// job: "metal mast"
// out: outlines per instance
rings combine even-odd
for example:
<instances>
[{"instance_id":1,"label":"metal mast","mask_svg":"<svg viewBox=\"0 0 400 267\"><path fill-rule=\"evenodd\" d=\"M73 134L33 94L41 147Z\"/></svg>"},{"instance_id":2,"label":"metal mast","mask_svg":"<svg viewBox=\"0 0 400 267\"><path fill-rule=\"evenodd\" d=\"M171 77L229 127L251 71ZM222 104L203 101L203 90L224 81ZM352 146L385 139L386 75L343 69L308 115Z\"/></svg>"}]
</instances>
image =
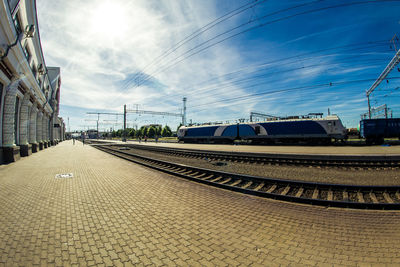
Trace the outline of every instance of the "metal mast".
<instances>
[{"instance_id":1,"label":"metal mast","mask_svg":"<svg viewBox=\"0 0 400 267\"><path fill-rule=\"evenodd\" d=\"M126 116L127 112L126 107L126 103L124 106L124 122L123 127L124 125L123 136L123 140L121 141L126 142Z\"/></svg>"},{"instance_id":2,"label":"metal mast","mask_svg":"<svg viewBox=\"0 0 400 267\"><path fill-rule=\"evenodd\" d=\"M370 99L370 95L375 89L387 76L394 67L399 63L400 59L400 48L395 55L383 71L378 78L373 84L366 92L367 99L368 103L368 114L370 120L371 118L371 110Z\"/></svg>"},{"instance_id":3,"label":"metal mast","mask_svg":"<svg viewBox=\"0 0 400 267\"><path fill-rule=\"evenodd\" d=\"M279 117L271 115L261 113L257 112L250 112L250 122L252 122L254 117L265 118L279 118Z\"/></svg>"},{"instance_id":4,"label":"metal mast","mask_svg":"<svg viewBox=\"0 0 400 267\"><path fill-rule=\"evenodd\" d=\"M186 104L187 98L185 97L183 97L183 109L182 118L182 122L183 126L186 126Z\"/></svg>"}]
</instances>

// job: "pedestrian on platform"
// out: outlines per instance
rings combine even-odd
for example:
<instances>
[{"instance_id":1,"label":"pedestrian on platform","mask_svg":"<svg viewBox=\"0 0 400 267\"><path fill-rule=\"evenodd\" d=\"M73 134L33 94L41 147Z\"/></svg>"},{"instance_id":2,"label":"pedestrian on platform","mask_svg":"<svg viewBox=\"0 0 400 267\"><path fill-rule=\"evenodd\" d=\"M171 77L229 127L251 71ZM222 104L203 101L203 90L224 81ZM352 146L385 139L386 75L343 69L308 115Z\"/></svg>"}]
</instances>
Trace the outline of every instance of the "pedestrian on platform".
<instances>
[{"instance_id":1,"label":"pedestrian on platform","mask_svg":"<svg viewBox=\"0 0 400 267\"><path fill-rule=\"evenodd\" d=\"M73 138L73 145L75 145L75 138Z\"/></svg>"}]
</instances>

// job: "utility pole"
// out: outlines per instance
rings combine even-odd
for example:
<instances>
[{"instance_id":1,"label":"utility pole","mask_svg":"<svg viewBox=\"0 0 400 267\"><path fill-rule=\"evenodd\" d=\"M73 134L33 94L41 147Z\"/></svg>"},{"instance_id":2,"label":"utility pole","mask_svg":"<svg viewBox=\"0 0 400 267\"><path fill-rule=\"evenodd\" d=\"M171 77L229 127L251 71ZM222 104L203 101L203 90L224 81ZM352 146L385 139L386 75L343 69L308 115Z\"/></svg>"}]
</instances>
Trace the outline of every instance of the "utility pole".
<instances>
[{"instance_id":1,"label":"utility pole","mask_svg":"<svg viewBox=\"0 0 400 267\"><path fill-rule=\"evenodd\" d=\"M100 115L122 115L121 113L117 113L101 112L88 112L85 114L90 114L94 115L93 114L98 116L96 123L97 123L97 140L99 137L99 121Z\"/></svg>"},{"instance_id":2,"label":"utility pole","mask_svg":"<svg viewBox=\"0 0 400 267\"><path fill-rule=\"evenodd\" d=\"M278 119L279 117L271 115L261 113L257 112L250 112L250 122L253 122L253 118L256 117L269 119L268 118L274 119Z\"/></svg>"},{"instance_id":3,"label":"utility pole","mask_svg":"<svg viewBox=\"0 0 400 267\"><path fill-rule=\"evenodd\" d=\"M387 76L395 66L399 63L400 59L400 48L396 53L392 59L383 71L378 78L373 84L366 92L367 99L368 105L368 114L370 120L371 118L371 111L370 96L371 94L374 90Z\"/></svg>"},{"instance_id":4,"label":"utility pole","mask_svg":"<svg viewBox=\"0 0 400 267\"><path fill-rule=\"evenodd\" d=\"M186 126L186 104L187 98L185 97L183 97L183 107L182 122L183 126Z\"/></svg>"},{"instance_id":5,"label":"utility pole","mask_svg":"<svg viewBox=\"0 0 400 267\"><path fill-rule=\"evenodd\" d=\"M128 109L127 108L126 113L135 113L140 115L141 114L153 115L160 116L169 116L178 117L182 118L182 122L183 120L183 114L181 113L162 112L156 111L144 110L138 109L138 107L136 104L136 109Z\"/></svg>"},{"instance_id":6,"label":"utility pole","mask_svg":"<svg viewBox=\"0 0 400 267\"><path fill-rule=\"evenodd\" d=\"M96 123L97 121L97 135L96 136L98 140L99 138L99 118L100 114L97 114L98 116Z\"/></svg>"},{"instance_id":7,"label":"utility pole","mask_svg":"<svg viewBox=\"0 0 400 267\"><path fill-rule=\"evenodd\" d=\"M124 125L123 136L123 140L121 141L126 142L126 113L127 115L126 107L126 103L124 106Z\"/></svg>"}]
</instances>

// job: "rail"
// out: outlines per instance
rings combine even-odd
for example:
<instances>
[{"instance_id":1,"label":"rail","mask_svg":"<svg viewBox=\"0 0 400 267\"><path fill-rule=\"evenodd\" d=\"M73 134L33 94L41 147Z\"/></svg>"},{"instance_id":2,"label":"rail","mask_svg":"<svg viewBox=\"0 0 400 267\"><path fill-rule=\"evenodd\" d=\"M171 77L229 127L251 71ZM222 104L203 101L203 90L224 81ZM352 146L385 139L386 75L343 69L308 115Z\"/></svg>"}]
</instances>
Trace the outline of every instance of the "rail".
<instances>
[{"instance_id":1,"label":"rail","mask_svg":"<svg viewBox=\"0 0 400 267\"><path fill-rule=\"evenodd\" d=\"M120 150L125 148L115 148L105 145L92 145L98 149L129 161L167 173L176 176L225 189L243 193L286 201L332 207L339 207L365 209L381 209L396 210L400 209L400 186L365 186L306 182L286 180L230 173L184 165L170 162L153 159L135 154L130 150Z\"/></svg>"}]
</instances>

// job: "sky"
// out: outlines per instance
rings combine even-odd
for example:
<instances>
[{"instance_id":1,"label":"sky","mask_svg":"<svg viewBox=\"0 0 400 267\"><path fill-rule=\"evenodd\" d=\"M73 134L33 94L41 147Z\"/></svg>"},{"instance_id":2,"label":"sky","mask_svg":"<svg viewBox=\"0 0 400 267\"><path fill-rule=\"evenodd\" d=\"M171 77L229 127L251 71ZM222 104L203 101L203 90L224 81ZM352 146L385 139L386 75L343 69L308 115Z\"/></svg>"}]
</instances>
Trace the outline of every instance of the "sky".
<instances>
[{"instance_id":1,"label":"sky","mask_svg":"<svg viewBox=\"0 0 400 267\"><path fill-rule=\"evenodd\" d=\"M47 66L59 66L61 70L61 88L60 113L67 125L67 131L94 129L99 119L99 130L121 129L123 118L123 106L127 105L128 111L143 110L181 114L183 107L183 97L187 98L187 122L197 123L212 122L232 122L242 118L248 120L252 111L277 116L303 115L311 113L337 114L347 128L357 127L361 115L368 111L366 92L395 55L395 51L400 48L400 43L396 36L400 37L400 1L365 1L309 0L303 1L255 0L86 0L37 0L37 8L40 36ZM371 107L377 107L385 103L394 117L400 117L400 69L398 64L371 95ZM178 116L145 115L128 112L127 121L128 128L151 124L168 125L175 130L182 119ZM89 112L114 113L94 115Z\"/></svg>"}]
</instances>

